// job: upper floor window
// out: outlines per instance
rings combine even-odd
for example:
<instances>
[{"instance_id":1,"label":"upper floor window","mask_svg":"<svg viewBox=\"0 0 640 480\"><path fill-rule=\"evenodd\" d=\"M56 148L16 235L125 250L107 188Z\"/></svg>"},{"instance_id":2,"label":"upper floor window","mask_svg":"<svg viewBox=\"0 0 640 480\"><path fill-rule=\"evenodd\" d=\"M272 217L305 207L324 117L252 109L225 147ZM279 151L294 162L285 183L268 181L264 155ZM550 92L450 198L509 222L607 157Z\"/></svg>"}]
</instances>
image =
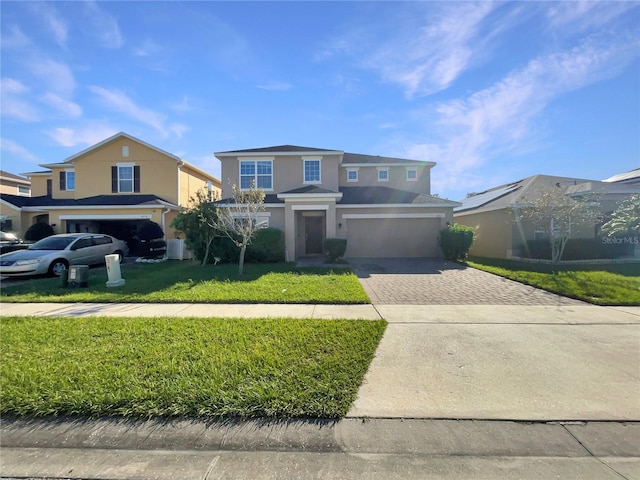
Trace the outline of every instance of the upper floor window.
<instances>
[{"instance_id":1,"label":"upper floor window","mask_svg":"<svg viewBox=\"0 0 640 480\"><path fill-rule=\"evenodd\" d=\"M242 160L240 163L240 189L247 189L251 188L252 182L258 188L265 190L273 190L273 162L270 160Z\"/></svg>"},{"instance_id":2,"label":"upper floor window","mask_svg":"<svg viewBox=\"0 0 640 480\"><path fill-rule=\"evenodd\" d=\"M389 169L387 168L378 168L377 172L378 174L377 178L379 182L388 181L389 179Z\"/></svg>"},{"instance_id":3,"label":"upper floor window","mask_svg":"<svg viewBox=\"0 0 640 480\"><path fill-rule=\"evenodd\" d=\"M347 182L357 182L358 180L358 169L347 169Z\"/></svg>"},{"instance_id":4,"label":"upper floor window","mask_svg":"<svg viewBox=\"0 0 640 480\"><path fill-rule=\"evenodd\" d=\"M134 188L133 181L134 177L133 173L134 167L133 165L118 165L118 192L125 193L134 193Z\"/></svg>"},{"instance_id":5,"label":"upper floor window","mask_svg":"<svg viewBox=\"0 0 640 480\"><path fill-rule=\"evenodd\" d=\"M29 196L30 194L30 187L28 186L18 185L17 190L18 188L18 195L23 196Z\"/></svg>"},{"instance_id":6,"label":"upper floor window","mask_svg":"<svg viewBox=\"0 0 640 480\"><path fill-rule=\"evenodd\" d=\"M140 192L140 166L132 163L121 163L111 167L111 177L112 193L136 193Z\"/></svg>"},{"instance_id":7,"label":"upper floor window","mask_svg":"<svg viewBox=\"0 0 640 480\"><path fill-rule=\"evenodd\" d=\"M321 163L320 159L304 159L304 183L321 183Z\"/></svg>"},{"instance_id":8,"label":"upper floor window","mask_svg":"<svg viewBox=\"0 0 640 480\"><path fill-rule=\"evenodd\" d=\"M407 181L417 181L417 169L413 168L407 168L406 173L406 177Z\"/></svg>"},{"instance_id":9,"label":"upper floor window","mask_svg":"<svg viewBox=\"0 0 640 480\"><path fill-rule=\"evenodd\" d=\"M60 171L60 191L71 191L75 190L75 171Z\"/></svg>"}]
</instances>

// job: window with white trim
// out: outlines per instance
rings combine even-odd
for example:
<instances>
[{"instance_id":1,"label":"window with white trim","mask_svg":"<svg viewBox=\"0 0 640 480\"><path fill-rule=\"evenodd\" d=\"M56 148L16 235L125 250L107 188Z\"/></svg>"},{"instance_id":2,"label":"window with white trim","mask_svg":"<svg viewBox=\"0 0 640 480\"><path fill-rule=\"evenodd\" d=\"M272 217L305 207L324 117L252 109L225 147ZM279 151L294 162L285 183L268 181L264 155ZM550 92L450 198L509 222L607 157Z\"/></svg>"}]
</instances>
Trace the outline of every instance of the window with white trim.
<instances>
[{"instance_id":1,"label":"window with white trim","mask_svg":"<svg viewBox=\"0 0 640 480\"><path fill-rule=\"evenodd\" d=\"M134 164L117 164L118 180L118 193L134 193Z\"/></svg>"},{"instance_id":2,"label":"window with white trim","mask_svg":"<svg viewBox=\"0 0 640 480\"><path fill-rule=\"evenodd\" d=\"M406 173L406 180L409 181L417 181L417 169L413 168L407 168Z\"/></svg>"},{"instance_id":3,"label":"window with white trim","mask_svg":"<svg viewBox=\"0 0 640 480\"><path fill-rule=\"evenodd\" d=\"M379 182L385 182L389 180L389 169L387 168L378 168L377 173L377 178Z\"/></svg>"},{"instance_id":4,"label":"window with white trim","mask_svg":"<svg viewBox=\"0 0 640 480\"><path fill-rule=\"evenodd\" d=\"M253 183L256 187L265 190L273 190L273 162L270 160L242 160L240 163L240 190L250 189Z\"/></svg>"},{"instance_id":5,"label":"window with white trim","mask_svg":"<svg viewBox=\"0 0 640 480\"><path fill-rule=\"evenodd\" d=\"M347 182L358 182L358 170L357 168L355 169L347 169Z\"/></svg>"},{"instance_id":6,"label":"window with white trim","mask_svg":"<svg viewBox=\"0 0 640 480\"><path fill-rule=\"evenodd\" d=\"M75 190L75 171L71 170L60 171L60 191L71 191Z\"/></svg>"},{"instance_id":7,"label":"window with white trim","mask_svg":"<svg viewBox=\"0 0 640 480\"><path fill-rule=\"evenodd\" d=\"M320 159L304 159L304 183L312 183L316 184L321 183L321 163Z\"/></svg>"},{"instance_id":8,"label":"window with white trim","mask_svg":"<svg viewBox=\"0 0 640 480\"><path fill-rule=\"evenodd\" d=\"M18 191L18 195L23 196L29 196L30 194L30 188L29 186L19 185L17 187Z\"/></svg>"}]
</instances>

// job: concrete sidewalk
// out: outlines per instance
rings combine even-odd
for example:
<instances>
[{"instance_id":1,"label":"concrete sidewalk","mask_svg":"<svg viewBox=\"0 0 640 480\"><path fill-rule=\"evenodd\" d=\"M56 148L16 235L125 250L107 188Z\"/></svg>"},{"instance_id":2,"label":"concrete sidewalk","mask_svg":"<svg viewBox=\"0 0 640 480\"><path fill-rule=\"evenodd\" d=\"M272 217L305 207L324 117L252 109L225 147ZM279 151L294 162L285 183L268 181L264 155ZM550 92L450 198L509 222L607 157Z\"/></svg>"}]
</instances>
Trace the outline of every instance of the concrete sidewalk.
<instances>
[{"instance_id":1,"label":"concrete sidewalk","mask_svg":"<svg viewBox=\"0 0 640 480\"><path fill-rule=\"evenodd\" d=\"M532 479L555 478L606 479L637 478L640 473L640 423L532 423L435 420L346 419L341 421L228 421L224 422L99 420L29 420L4 419L2 426L2 475L8 477L142 479L182 479L247 478L259 479L338 478L434 478L478 479L513 478Z\"/></svg>"}]
</instances>

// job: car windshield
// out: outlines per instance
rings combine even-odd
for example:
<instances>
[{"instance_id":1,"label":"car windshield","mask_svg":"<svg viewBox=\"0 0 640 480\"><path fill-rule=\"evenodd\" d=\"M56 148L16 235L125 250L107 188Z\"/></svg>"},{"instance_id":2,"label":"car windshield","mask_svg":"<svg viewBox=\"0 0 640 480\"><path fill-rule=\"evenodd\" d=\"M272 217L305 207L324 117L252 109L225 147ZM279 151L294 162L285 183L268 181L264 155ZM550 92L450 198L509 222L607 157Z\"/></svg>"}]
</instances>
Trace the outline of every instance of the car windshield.
<instances>
[{"instance_id":1,"label":"car windshield","mask_svg":"<svg viewBox=\"0 0 640 480\"><path fill-rule=\"evenodd\" d=\"M77 239L77 237L47 237L35 243L29 247L29 250L64 250L66 247Z\"/></svg>"}]
</instances>

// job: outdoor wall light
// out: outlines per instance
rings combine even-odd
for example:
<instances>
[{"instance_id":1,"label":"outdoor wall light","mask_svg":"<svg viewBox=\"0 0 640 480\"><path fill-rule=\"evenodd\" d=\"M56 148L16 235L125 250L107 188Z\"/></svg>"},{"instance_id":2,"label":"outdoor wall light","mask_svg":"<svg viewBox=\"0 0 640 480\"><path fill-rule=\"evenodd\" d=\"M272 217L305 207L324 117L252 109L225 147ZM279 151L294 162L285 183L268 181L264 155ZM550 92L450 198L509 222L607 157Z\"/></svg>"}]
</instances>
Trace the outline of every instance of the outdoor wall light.
<instances>
[{"instance_id":1,"label":"outdoor wall light","mask_svg":"<svg viewBox=\"0 0 640 480\"><path fill-rule=\"evenodd\" d=\"M339 229L343 228L342 227L342 223L339 223L338 226Z\"/></svg>"}]
</instances>

